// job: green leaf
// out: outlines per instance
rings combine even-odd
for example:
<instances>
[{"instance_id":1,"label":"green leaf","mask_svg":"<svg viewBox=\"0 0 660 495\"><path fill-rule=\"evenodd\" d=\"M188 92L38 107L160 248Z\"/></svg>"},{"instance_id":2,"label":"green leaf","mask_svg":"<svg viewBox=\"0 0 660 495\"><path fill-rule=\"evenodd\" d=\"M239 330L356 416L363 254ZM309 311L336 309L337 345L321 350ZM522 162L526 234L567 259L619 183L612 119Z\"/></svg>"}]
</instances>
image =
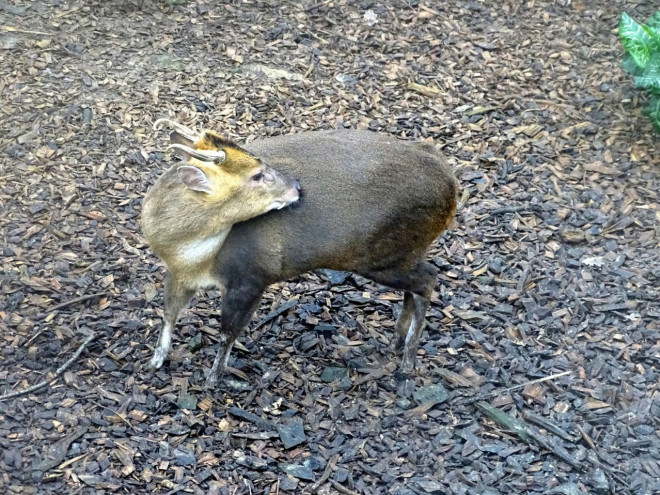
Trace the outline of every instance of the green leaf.
<instances>
[{"instance_id":1,"label":"green leaf","mask_svg":"<svg viewBox=\"0 0 660 495\"><path fill-rule=\"evenodd\" d=\"M649 104L645 110L645 113L650 117L653 124L656 130L660 131L660 96L656 95L650 98L651 99Z\"/></svg>"},{"instance_id":2,"label":"green leaf","mask_svg":"<svg viewBox=\"0 0 660 495\"><path fill-rule=\"evenodd\" d=\"M636 64L641 68L645 68L650 59L651 46L653 40L649 34L645 31L643 27L631 18L626 12L622 13L619 28L619 35L624 47L633 58Z\"/></svg>"},{"instance_id":3,"label":"green leaf","mask_svg":"<svg viewBox=\"0 0 660 495\"><path fill-rule=\"evenodd\" d=\"M658 10L651 16L647 22L647 25L650 27L660 31L660 10Z\"/></svg>"},{"instance_id":4,"label":"green leaf","mask_svg":"<svg viewBox=\"0 0 660 495\"><path fill-rule=\"evenodd\" d=\"M649 99L649 103L647 107L645 108L644 113L648 115L650 115L656 113L660 113L660 97L653 97Z\"/></svg>"},{"instance_id":5,"label":"green leaf","mask_svg":"<svg viewBox=\"0 0 660 495\"><path fill-rule=\"evenodd\" d=\"M651 39L651 48L650 46L651 51L660 50L660 31L652 27L642 23L642 28L645 32Z\"/></svg>"},{"instance_id":6,"label":"green leaf","mask_svg":"<svg viewBox=\"0 0 660 495\"><path fill-rule=\"evenodd\" d=\"M660 112L658 112L651 116L651 119L652 123L656 130L660 132Z\"/></svg>"},{"instance_id":7,"label":"green leaf","mask_svg":"<svg viewBox=\"0 0 660 495\"><path fill-rule=\"evenodd\" d=\"M637 65L632 56L628 53L626 53L622 62L622 66L623 70L630 74L634 76L638 76L642 74L644 70Z\"/></svg>"},{"instance_id":8,"label":"green leaf","mask_svg":"<svg viewBox=\"0 0 660 495\"><path fill-rule=\"evenodd\" d=\"M660 90L660 51L656 51L650 58L641 75L634 77L636 88L643 88L653 92Z\"/></svg>"}]
</instances>

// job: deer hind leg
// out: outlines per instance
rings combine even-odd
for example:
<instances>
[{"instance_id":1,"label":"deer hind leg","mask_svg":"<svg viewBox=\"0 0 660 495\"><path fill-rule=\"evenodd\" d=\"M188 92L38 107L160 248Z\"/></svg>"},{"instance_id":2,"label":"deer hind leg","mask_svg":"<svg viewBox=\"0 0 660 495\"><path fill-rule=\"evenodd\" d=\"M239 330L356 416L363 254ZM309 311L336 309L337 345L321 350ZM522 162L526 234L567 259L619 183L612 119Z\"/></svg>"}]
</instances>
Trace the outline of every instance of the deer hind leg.
<instances>
[{"instance_id":1,"label":"deer hind leg","mask_svg":"<svg viewBox=\"0 0 660 495\"><path fill-rule=\"evenodd\" d=\"M413 370L418 346L426 321L426 312L430 304L430 299L435 281L437 271L433 265L421 260L414 263L412 270L409 265L400 265L384 270L372 271L363 274L379 283L386 285L395 289L401 289L405 291L402 311L396 323L395 334L392 347L397 350L403 348L403 354L399 369L403 374L408 374Z\"/></svg>"},{"instance_id":2,"label":"deer hind leg","mask_svg":"<svg viewBox=\"0 0 660 495\"><path fill-rule=\"evenodd\" d=\"M402 309L396 323L394 335L391 344L391 351L398 352L402 350L404 346L406 336L410 326L414 312L414 293L405 290Z\"/></svg>"},{"instance_id":3,"label":"deer hind leg","mask_svg":"<svg viewBox=\"0 0 660 495\"><path fill-rule=\"evenodd\" d=\"M402 373L409 374L414 368L416 355L419 345L420 338L426 323L426 313L430 304L430 300L423 296L417 294L413 294L414 308L408 330L406 334L403 349L403 353L401 363L399 368Z\"/></svg>"}]
</instances>

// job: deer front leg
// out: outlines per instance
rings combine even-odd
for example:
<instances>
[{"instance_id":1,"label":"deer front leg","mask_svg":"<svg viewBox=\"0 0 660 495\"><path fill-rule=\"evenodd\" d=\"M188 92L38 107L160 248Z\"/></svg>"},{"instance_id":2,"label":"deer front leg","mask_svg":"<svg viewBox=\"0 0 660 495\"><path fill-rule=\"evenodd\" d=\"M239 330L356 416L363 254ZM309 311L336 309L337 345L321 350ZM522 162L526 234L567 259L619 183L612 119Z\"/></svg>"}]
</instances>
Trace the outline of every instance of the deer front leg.
<instances>
[{"instance_id":1,"label":"deer front leg","mask_svg":"<svg viewBox=\"0 0 660 495\"><path fill-rule=\"evenodd\" d=\"M158 369L162 366L167 355L171 347L172 337L172 333L174 329L180 312L187 306L195 291L186 287L170 274L166 283L165 292L165 302L163 326L159 335L158 344L148 366L153 369Z\"/></svg>"},{"instance_id":2,"label":"deer front leg","mask_svg":"<svg viewBox=\"0 0 660 495\"><path fill-rule=\"evenodd\" d=\"M244 328L249 324L251 317L258 305L263 289L259 286L251 286L243 282L243 286L235 287L228 287L224 296L221 318L220 344L213 364L207 376L205 387L210 389L216 386L219 377L224 373L233 344Z\"/></svg>"}]
</instances>

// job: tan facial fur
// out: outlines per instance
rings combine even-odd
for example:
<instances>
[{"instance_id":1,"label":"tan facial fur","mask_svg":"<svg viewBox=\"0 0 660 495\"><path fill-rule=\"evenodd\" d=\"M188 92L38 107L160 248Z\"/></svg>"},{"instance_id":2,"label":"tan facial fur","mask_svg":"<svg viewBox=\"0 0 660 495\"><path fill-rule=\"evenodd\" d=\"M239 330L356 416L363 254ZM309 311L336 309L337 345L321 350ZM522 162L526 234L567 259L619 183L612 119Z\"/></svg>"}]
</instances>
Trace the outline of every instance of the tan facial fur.
<instances>
[{"instance_id":1,"label":"tan facial fur","mask_svg":"<svg viewBox=\"0 0 660 495\"><path fill-rule=\"evenodd\" d=\"M206 131L194 142L176 133L172 134L171 141L198 151L222 151L225 158L214 161L198 159L178 149L185 160L176 164L163 174L149 191L144 201L142 219L144 233L155 253L174 271L179 267L189 272L205 272L212 256L220 248L225 237L232 225L287 205L298 200L297 183L292 179L285 177L261 163L259 159L233 143L210 131Z\"/></svg>"}]
</instances>

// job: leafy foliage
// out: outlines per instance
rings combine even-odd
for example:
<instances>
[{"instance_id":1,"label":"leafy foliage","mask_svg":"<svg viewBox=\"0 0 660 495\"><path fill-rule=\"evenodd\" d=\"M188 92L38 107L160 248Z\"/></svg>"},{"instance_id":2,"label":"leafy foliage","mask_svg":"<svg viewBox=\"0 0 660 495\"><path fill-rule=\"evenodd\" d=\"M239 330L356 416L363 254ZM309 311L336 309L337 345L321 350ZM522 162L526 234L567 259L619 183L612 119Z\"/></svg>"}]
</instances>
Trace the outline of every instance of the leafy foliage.
<instances>
[{"instance_id":1,"label":"leafy foliage","mask_svg":"<svg viewBox=\"0 0 660 495\"><path fill-rule=\"evenodd\" d=\"M660 97L655 96L654 99L652 96L651 102L647 108L646 112L651 119L653 124L656 128L656 129L660 130Z\"/></svg>"},{"instance_id":2,"label":"leafy foliage","mask_svg":"<svg viewBox=\"0 0 660 495\"><path fill-rule=\"evenodd\" d=\"M619 33L624 47L631 56L635 62L640 68L644 68L650 59L650 47L652 39L643 27L631 18L628 14L624 12L621 17L619 28Z\"/></svg>"},{"instance_id":3,"label":"leafy foliage","mask_svg":"<svg viewBox=\"0 0 660 495\"><path fill-rule=\"evenodd\" d=\"M651 16L647 22L647 26L657 30L660 30L660 10L658 11L657 11Z\"/></svg>"},{"instance_id":4,"label":"leafy foliage","mask_svg":"<svg viewBox=\"0 0 660 495\"><path fill-rule=\"evenodd\" d=\"M619 26L619 35L623 45L627 52L622 65L624 70L634 76L635 86L647 90L651 96L646 112L650 117L655 128L660 132L660 10L655 12L645 24L639 24L626 13L622 14Z\"/></svg>"}]
</instances>

